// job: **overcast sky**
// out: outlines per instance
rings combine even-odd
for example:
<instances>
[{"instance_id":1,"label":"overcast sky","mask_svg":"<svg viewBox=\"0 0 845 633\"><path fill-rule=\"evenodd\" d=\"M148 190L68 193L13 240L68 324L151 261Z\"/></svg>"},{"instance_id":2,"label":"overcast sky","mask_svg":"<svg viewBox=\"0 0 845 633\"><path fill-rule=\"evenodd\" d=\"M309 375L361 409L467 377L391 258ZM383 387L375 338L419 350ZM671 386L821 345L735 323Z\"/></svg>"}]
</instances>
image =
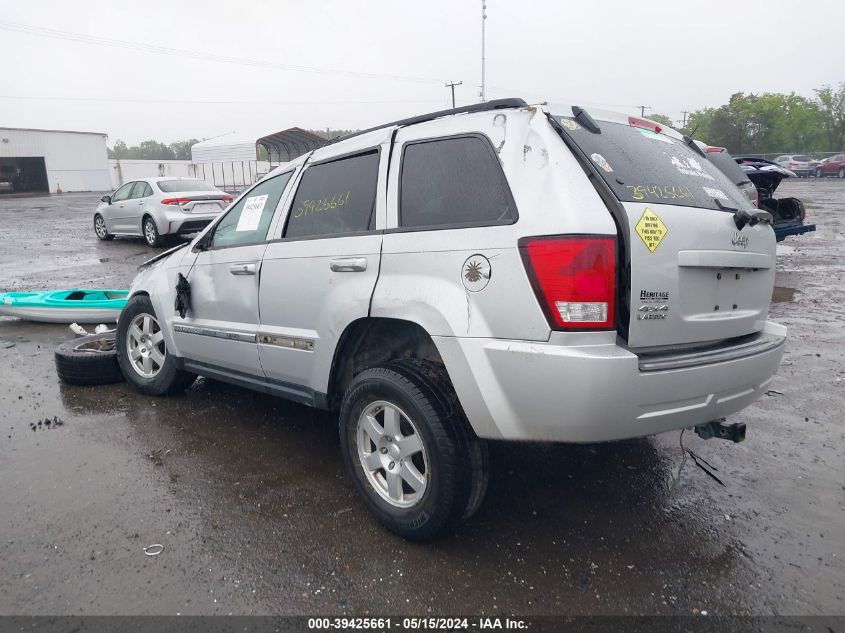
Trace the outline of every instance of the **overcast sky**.
<instances>
[{"instance_id":1,"label":"overcast sky","mask_svg":"<svg viewBox=\"0 0 845 633\"><path fill-rule=\"evenodd\" d=\"M150 138L167 142L195 137L207 138L230 132L268 132L294 126L310 128L361 128L450 105L446 80L464 81L456 90L458 106L477 101L481 76L481 0L345 0L243 0L190 2L185 0L86 0L82 2L0 0L0 126L100 131L131 144ZM487 98L520 96L530 101L548 100L600 105L632 113L642 104L678 120L682 111L723 104L733 92L794 92L812 97L814 88L845 81L845 61L833 49L842 46L845 1L742 0L593 0L487 0Z\"/></svg>"}]
</instances>

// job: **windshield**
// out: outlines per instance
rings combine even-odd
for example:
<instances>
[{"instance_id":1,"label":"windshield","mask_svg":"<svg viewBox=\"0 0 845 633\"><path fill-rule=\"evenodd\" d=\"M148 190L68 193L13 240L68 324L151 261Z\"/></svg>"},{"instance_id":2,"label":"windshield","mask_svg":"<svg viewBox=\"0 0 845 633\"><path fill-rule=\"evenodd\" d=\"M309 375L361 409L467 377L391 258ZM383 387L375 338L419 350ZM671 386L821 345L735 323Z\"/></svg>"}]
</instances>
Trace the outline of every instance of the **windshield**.
<instances>
[{"instance_id":1,"label":"windshield","mask_svg":"<svg viewBox=\"0 0 845 633\"><path fill-rule=\"evenodd\" d=\"M570 117L556 117L564 131L595 166L597 171L621 202L647 202L651 204L665 204L721 210L726 206L752 210L752 205L731 180L710 162L681 141L663 134L625 124L599 121L600 133L590 132Z\"/></svg>"},{"instance_id":2,"label":"windshield","mask_svg":"<svg viewBox=\"0 0 845 633\"><path fill-rule=\"evenodd\" d=\"M193 191L219 191L216 187L202 180L188 179L175 179L171 180L161 180L156 183L160 190L166 193Z\"/></svg>"}]
</instances>

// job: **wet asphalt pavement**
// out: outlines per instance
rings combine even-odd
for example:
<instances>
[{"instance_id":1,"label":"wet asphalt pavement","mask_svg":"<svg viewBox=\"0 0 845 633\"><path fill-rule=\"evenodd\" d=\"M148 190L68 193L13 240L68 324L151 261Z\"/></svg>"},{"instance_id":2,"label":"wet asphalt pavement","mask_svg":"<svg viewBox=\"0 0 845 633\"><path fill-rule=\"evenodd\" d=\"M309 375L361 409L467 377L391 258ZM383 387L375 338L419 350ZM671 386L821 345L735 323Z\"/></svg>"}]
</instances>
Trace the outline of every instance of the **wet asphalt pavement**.
<instances>
[{"instance_id":1,"label":"wet asphalt pavement","mask_svg":"<svg viewBox=\"0 0 845 633\"><path fill-rule=\"evenodd\" d=\"M786 182L779 193L803 198L818 232L788 239L780 249L774 319L790 327L787 355L769 395L732 419L748 423L748 440L738 445L684 435L685 444L716 467L726 486L719 486L688 460L676 483L681 457L677 434L605 445L493 445L491 486L480 512L453 536L430 545L409 544L378 527L345 478L333 416L298 405L203 379L184 396L159 399L139 395L124 384L91 388L60 385L53 369L52 348L70 336L66 326L27 323L0 316L0 614L669 614L845 614L845 180ZM96 241L91 225L95 193L26 198L0 198L0 291L73 287L128 287L137 265L154 253L139 240ZM147 557L141 549L156 542L165 546L160 556ZM29 425L57 415L62 426Z\"/></svg>"}]
</instances>

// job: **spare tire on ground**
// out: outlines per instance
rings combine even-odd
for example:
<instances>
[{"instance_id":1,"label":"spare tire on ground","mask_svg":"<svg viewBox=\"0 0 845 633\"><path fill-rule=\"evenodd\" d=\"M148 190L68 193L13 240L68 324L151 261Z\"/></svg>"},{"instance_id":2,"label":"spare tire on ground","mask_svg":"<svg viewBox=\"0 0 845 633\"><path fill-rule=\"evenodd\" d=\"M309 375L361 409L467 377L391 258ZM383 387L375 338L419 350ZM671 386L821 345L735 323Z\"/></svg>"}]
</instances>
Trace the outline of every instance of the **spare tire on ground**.
<instances>
[{"instance_id":1,"label":"spare tire on ground","mask_svg":"<svg viewBox=\"0 0 845 633\"><path fill-rule=\"evenodd\" d=\"M116 383L124 380L117 358L114 332L108 332L79 337L61 344L55 349L54 357L57 374L62 382L77 385L95 385Z\"/></svg>"}]
</instances>

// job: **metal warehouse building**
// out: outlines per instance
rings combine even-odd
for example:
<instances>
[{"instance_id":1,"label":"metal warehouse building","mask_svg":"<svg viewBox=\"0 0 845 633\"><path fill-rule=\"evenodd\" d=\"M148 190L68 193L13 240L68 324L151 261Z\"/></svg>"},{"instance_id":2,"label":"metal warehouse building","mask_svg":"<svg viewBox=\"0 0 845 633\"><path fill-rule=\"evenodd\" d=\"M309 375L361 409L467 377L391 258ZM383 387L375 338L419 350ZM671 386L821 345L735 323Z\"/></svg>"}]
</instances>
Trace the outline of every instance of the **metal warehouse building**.
<instances>
[{"instance_id":1,"label":"metal warehouse building","mask_svg":"<svg viewBox=\"0 0 845 633\"><path fill-rule=\"evenodd\" d=\"M106 134L102 133L0 127L0 182L11 182L15 192L92 191L107 191L111 189L110 175L106 143Z\"/></svg>"}]
</instances>

